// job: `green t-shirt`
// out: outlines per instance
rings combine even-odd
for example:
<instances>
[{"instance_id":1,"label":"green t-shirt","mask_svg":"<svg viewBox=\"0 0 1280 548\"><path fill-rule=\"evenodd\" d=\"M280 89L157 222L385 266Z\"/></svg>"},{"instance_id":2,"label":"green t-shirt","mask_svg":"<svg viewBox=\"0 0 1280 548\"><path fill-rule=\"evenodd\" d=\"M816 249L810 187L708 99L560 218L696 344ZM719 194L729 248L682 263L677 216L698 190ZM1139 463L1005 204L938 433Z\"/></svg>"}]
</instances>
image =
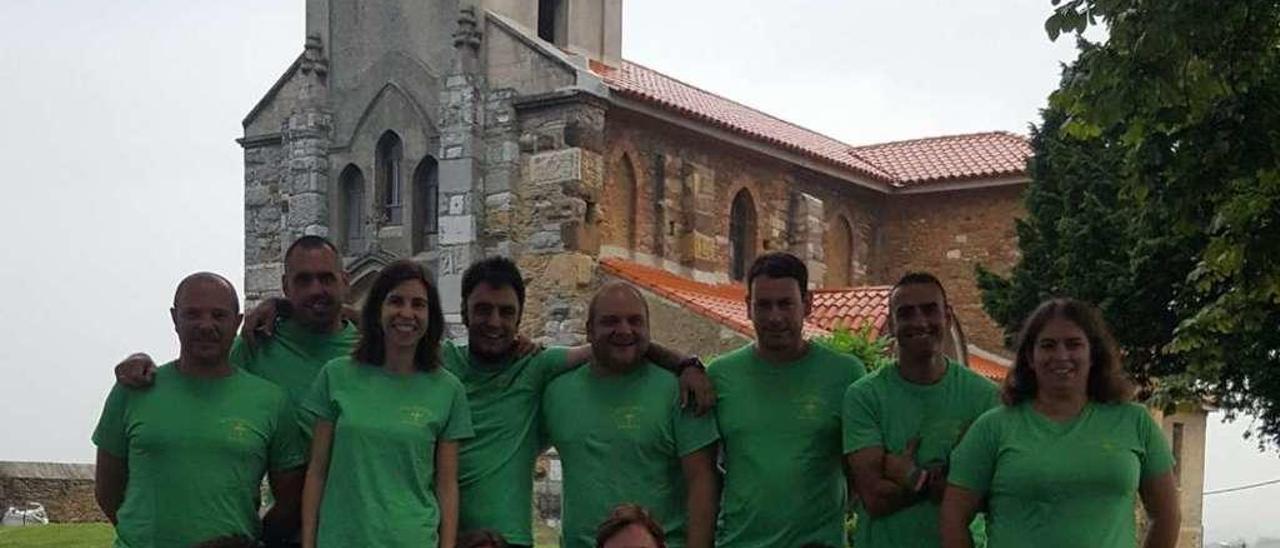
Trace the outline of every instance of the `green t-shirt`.
<instances>
[{"instance_id":1,"label":"green t-shirt","mask_svg":"<svg viewBox=\"0 0 1280 548\"><path fill-rule=\"evenodd\" d=\"M1141 404L1104 404L1090 402L1075 419L1062 423L1055 422L1035 411L1029 403L993 409L979 418L953 452L949 483L989 497L987 534L990 548L1033 546L1048 548L1086 546L1104 548L1133 547L1137 543L1134 507L1140 481L1168 472L1173 466L1173 457L1159 427Z\"/></svg>"},{"instance_id":2,"label":"green t-shirt","mask_svg":"<svg viewBox=\"0 0 1280 548\"><path fill-rule=\"evenodd\" d=\"M724 484L716 546L730 548L799 546L807 542L821 542L836 546L844 545L843 522L847 488L843 468L841 413L844 394L849 385L866 373L859 359L812 342L804 358L778 366L759 359L752 343L713 360L707 371L718 393L717 418L724 445Z\"/></svg>"},{"instance_id":3,"label":"green t-shirt","mask_svg":"<svg viewBox=\"0 0 1280 548\"><path fill-rule=\"evenodd\" d=\"M442 346L443 365L465 385L475 436L461 445L459 468L460 504L459 531L481 528L492 529L503 535L509 543L533 545L531 521L533 470L536 457L540 452L537 420L543 390L554 376L566 371L568 348L555 347L503 364L484 364L474 359L467 346L458 346L448 342Z\"/></svg>"},{"instance_id":4,"label":"green t-shirt","mask_svg":"<svg viewBox=\"0 0 1280 548\"><path fill-rule=\"evenodd\" d=\"M155 370L156 385L148 390L131 390L117 384L110 392L92 441L102 450L126 461L128 473L123 502L118 512L116 548L187 546L224 535L258 536L260 525L256 503L261 480L267 470L286 470L305 465L305 450L292 421L293 412L283 391L270 383L235 369L231 375L213 380L182 375L174 361Z\"/></svg>"},{"instance_id":5,"label":"green t-shirt","mask_svg":"<svg viewBox=\"0 0 1280 548\"><path fill-rule=\"evenodd\" d=\"M405 376L387 373L384 369L345 357L332 360L321 370L303 406L322 420L335 424L328 473L319 514L317 540L320 547L381 546L436 546L440 514L435 494L436 442L471 438L473 434L464 388L452 374L442 369Z\"/></svg>"},{"instance_id":6,"label":"green t-shirt","mask_svg":"<svg viewBox=\"0 0 1280 548\"><path fill-rule=\"evenodd\" d=\"M998 389L992 382L960 364L947 359L947 370L939 381L930 385L915 384L903 379L896 363L884 367L861 379L848 388L844 400L844 452L850 454L869 447L880 447L891 453L901 453L910 439L920 437L916 463L923 467L946 463L952 449L972 422L985 412L999 404ZM923 546L939 546L938 520L939 506L930 501L925 500L884 517L873 517L859 504L855 544L860 548Z\"/></svg>"},{"instance_id":7,"label":"green t-shirt","mask_svg":"<svg viewBox=\"0 0 1280 548\"><path fill-rule=\"evenodd\" d=\"M351 354L359 338L359 332L353 324L346 321L337 333L317 335L293 320L285 320L278 324L274 336L261 341L256 351L251 351L241 338L237 337L232 347L230 360L232 364L274 383L285 390L293 407L299 411L298 422L303 431L304 440L309 442L315 418L313 414L303 412L300 404L308 393L320 369L330 360Z\"/></svg>"},{"instance_id":8,"label":"green t-shirt","mask_svg":"<svg viewBox=\"0 0 1280 548\"><path fill-rule=\"evenodd\" d=\"M679 409L677 377L648 362L624 375L602 375L588 366L577 369L552 381L545 392L543 404L543 426L551 444L557 448L563 466L562 548L594 548L596 528L616 505L629 502L647 507L665 530L669 547L683 547L687 517L686 492L681 459L713 443L719 438L712 412L697 418L692 411Z\"/></svg>"}]
</instances>

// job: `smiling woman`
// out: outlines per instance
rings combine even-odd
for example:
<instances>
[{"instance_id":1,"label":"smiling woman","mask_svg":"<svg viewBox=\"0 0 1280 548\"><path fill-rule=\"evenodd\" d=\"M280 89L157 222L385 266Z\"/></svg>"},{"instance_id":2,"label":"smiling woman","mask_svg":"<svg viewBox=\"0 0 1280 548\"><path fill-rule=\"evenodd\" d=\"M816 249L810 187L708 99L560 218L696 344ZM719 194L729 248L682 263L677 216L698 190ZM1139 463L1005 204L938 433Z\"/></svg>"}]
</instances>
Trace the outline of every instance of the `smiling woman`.
<instances>
[{"instance_id":1,"label":"smiling woman","mask_svg":"<svg viewBox=\"0 0 1280 548\"><path fill-rule=\"evenodd\" d=\"M303 499L303 546L327 546L453 546L458 526L458 442L474 435L463 384L440 366L439 346L444 324L438 293L425 268L404 259L388 265L377 275L361 312L362 336L352 357L331 360L319 374L303 407L317 416ZM378 512L379 508L397 508L394 514ZM380 506L367 503L374 500L385 501Z\"/></svg>"},{"instance_id":2,"label":"smiling woman","mask_svg":"<svg viewBox=\"0 0 1280 548\"><path fill-rule=\"evenodd\" d=\"M1116 346L1094 306L1071 299L1054 299L1041 304L1025 322L1017 346L1017 360L1004 388L1005 406L991 410L975 421L954 451L940 518L943 545L951 548L971 546L968 525L984 499L988 500L989 547L996 548L1035 544L1133 547L1137 533L1133 508L1139 494L1150 521L1145 547L1171 548L1176 544L1180 523L1178 495L1173 473L1174 459L1160 428L1142 405L1129 402L1133 391L1121 374ZM1045 493L1054 493L1052 506L1046 506Z\"/></svg>"}]
</instances>

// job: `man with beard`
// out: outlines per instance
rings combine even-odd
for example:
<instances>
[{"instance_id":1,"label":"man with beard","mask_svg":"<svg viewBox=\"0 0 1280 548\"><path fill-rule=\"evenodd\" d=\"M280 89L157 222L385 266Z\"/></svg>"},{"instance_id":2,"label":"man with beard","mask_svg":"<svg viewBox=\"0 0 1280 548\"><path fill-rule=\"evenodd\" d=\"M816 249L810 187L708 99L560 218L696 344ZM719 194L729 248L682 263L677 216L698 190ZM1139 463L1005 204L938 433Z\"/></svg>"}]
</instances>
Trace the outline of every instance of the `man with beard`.
<instances>
[{"instance_id":1,"label":"man with beard","mask_svg":"<svg viewBox=\"0 0 1280 548\"><path fill-rule=\"evenodd\" d=\"M993 383L959 363L946 358L941 349L954 319L939 279L928 273L910 273L901 278L890 293L889 327L896 340L896 361L849 386L844 401L844 449L860 500L855 545L861 547L939 546L939 506L946 483L948 456L972 421L999 403L998 389Z\"/></svg>"},{"instance_id":2,"label":"man with beard","mask_svg":"<svg viewBox=\"0 0 1280 548\"><path fill-rule=\"evenodd\" d=\"M284 274L281 279L285 299L271 299L259 315L267 319L262 321L273 328L272 336L256 345L250 345L243 336L236 339L230 355L231 364L274 383L286 391L290 402L299 414L297 421L308 444L315 417L308 414L298 404L308 392L317 373L328 360L351 354L359 335L356 325L343 319L342 307L348 291L348 277L343 268L337 248L325 238L309 235L298 239L286 250ZM121 383L131 387L145 387L151 384L155 366L147 354L134 354L116 367L116 376ZM251 317L245 335L252 335L254 321ZM274 323L276 315L286 319Z\"/></svg>"},{"instance_id":3,"label":"man with beard","mask_svg":"<svg viewBox=\"0 0 1280 548\"><path fill-rule=\"evenodd\" d=\"M647 360L649 340L647 303L635 288L617 281L603 285L593 298L588 309L587 329L593 355L590 365L560 376L546 388L543 406L543 425L549 442L559 450L564 470L561 547L588 548L595 546L596 526L619 504L632 503L647 507L661 525L671 547L710 548L713 544L716 489L714 458L718 436L713 415L698 417L681 407L677 380Z\"/></svg>"},{"instance_id":4,"label":"man with beard","mask_svg":"<svg viewBox=\"0 0 1280 548\"><path fill-rule=\"evenodd\" d=\"M445 367L465 384L476 436L462 445L459 461L460 530L490 528L503 535L512 546L532 545L531 509L534 460L540 452L537 420L545 387L556 377L588 361L593 350L591 345L572 348L554 347L530 354L518 351L517 335L525 301L525 285L518 267L509 258L490 257L472 264L462 276L463 321L468 331L468 344L460 347L446 341L442 349ZM686 359L656 345L648 345L647 356L680 376L682 404L696 401L702 412L715 401L708 378L696 359Z\"/></svg>"},{"instance_id":5,"label":"man with beard","mask_svg":"<svg viewBox=\"0 0 1280 548\"><path fill-rule=\"evenodd\" d=\"M852 356L804 340L804 320L812 308L806 264L792 254L767 253L754 260L747 277L747 304L757 341L715 359L707 369L719 396L716 415L724 445L724 491L716 545L726 548L800 546L811 541L840 546L844 544L843 522L847 493L841 450L841 406L846 388L866 373L863 364Z\"/></svg>"},{"instance_id":6,"label":"man with beard","mask_svg":"<svg viewBox=\"0 0 1280 548\"><path fill-rule=\"evenodd\" d=\"M276 539L289 536L297 526L305 453L286 394L279 387L231 366L228 357L234 334L242 318L235 290L225 278L208 272L187 276L177 287L170 313L182 347L178 359L153 371L160 385L148 391L133 391L117 385L110 393L92 440L98 448L94 494L103 512L116 527L116 546L190 546L211 538L232 535ZM259 522L257 500L262 475L267 472L276 502Z\"/></svg>"}]
</instances>

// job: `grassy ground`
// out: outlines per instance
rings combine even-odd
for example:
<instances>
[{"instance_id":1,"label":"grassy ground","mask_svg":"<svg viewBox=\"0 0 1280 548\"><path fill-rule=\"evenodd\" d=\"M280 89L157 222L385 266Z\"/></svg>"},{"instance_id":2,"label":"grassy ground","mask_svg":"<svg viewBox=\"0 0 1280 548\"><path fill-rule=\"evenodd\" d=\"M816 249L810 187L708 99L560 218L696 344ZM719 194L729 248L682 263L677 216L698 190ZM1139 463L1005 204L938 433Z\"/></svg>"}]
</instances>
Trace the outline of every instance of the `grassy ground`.
<instances>
[{"instance_id":1,"label":"grassy ground","mask_svg":"<svg viewBox=\"0 0 1280 548\"><path fill-rule=\"evenodd\" d=\"M52 524L45 526L13 527L0 527L0 548L18 547L29 548L101 548L110 546L114 537L112 528L105 524ZM558 532L539 523L535 530L536 544L539 548L558 548Z\"/></svg>"},{"instance_id":2,"label":"grassy ground","mask_svg":"<svg viewBox=\"0 0 1280 548\"><path fill-rule=\"evenodd\" d=\"M76 548L97 548L110 547L114 538L113 528L106 524L52 524L44 526L10 527L0 527L0 547L12 547L35 548L39 547Z\"/></svg>"}]
</instances>

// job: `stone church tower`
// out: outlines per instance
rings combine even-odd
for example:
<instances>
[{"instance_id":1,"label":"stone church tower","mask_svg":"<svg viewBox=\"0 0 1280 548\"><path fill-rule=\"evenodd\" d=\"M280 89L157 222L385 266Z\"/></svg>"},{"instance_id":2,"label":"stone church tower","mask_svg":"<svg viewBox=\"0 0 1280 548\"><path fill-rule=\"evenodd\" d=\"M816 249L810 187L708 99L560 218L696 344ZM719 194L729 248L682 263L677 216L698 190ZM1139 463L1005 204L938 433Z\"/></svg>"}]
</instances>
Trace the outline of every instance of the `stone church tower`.
<instances>
[{"instance_id":1,"label":"stone church tower","mask_svg":"<svg viewBox=\"0 0 1280 548\"><path fill-rule=\"evenodd\" d=\"M283 248L299 235L316 234L330 238L342 249L357 297L362 296L377 269L398 257L413 257L437 274L447 319L454 324L460 320L460 277L465 266L482 255L498 253L518 257L535 286L549 267L554 275L589 283L590 257L574 252L588 212L583 196L600 185L604 86L587 68L590 61L620 64L621 0L307 0L305 50L244 120L246 191L246 293L253 302L279 286ZM572 305L553 288L542 288L534 308L555 307L555 317L567 321ZM552 325L546 334L555 336L561 329Z\"/></svg>"},{"instance_id":2,"label":"stone church tower","mask_svg":"<svg viewBox=\"0 0 1280 548\"><path fill-rule=\"evenodd\" d=\"M561 344L582 340L586 296L602 277L601 260L630 262L707 284L740 281L753 258L764 251L787 250L807 261L814 288L886 284L905 271L927 269L942 276L972 338L987 348L1000 349L1000 333L982 311L972 273L976 263L1001 271L1017 259L1012 220L1019 212L1029 147L1021 136L995 132L856 147L782 120L621 58L622 0L307 0L304 50L244 120L246 294L254 302L279 286L284 246L302 234L326 235L341 248L358 300L381 266L408 256L428 266L438 278L446 319L459 331L461 273L473 260L491 254L509 255L521 266L529 287L522 329L527 336Z\"/></svg>"}]
</instances>

